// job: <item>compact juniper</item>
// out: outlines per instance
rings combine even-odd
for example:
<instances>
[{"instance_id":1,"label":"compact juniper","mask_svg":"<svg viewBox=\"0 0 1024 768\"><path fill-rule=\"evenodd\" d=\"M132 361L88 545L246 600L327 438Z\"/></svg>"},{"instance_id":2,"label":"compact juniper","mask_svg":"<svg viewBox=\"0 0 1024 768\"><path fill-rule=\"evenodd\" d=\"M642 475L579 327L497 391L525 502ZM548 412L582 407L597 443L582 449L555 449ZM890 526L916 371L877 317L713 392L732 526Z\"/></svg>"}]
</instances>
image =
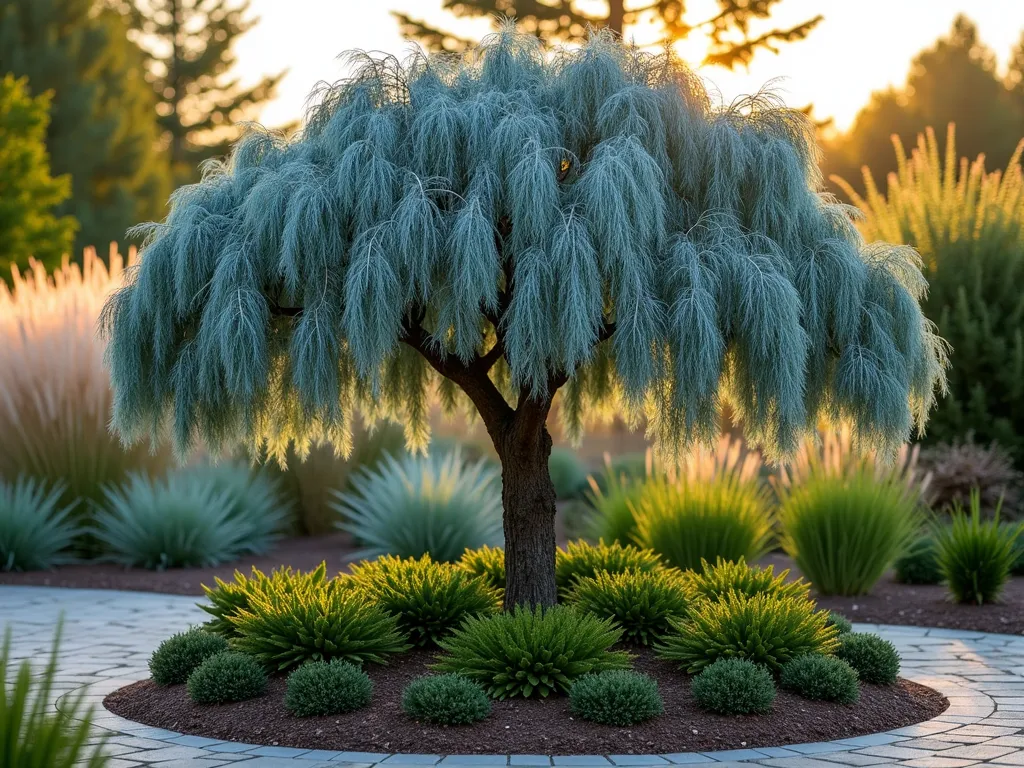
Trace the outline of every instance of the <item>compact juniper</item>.
<instances>
[{"instance_id":1,"label":"compact juniper","mask_svg":"<svg viewBox=\"0 0 1024 768\"><path fill-rule=\"evenodd\" d=\"M353 412L400 420L412 447L428 442L428 400L436 390L447 407L475 406L502 461L508 603L555 603L555 492L546 466L552 442L545 423L556 391L563 390L562 414L571 435L579 433L587 410L613 408L635 424L643 418L669 454L717 434L719 409L728 404L753 441L772 454L789 452L821 416L843 414L867 441L891 449L923 423L943 374L944 349L917 306L925 287L916 253L906 247L864 243L846 208L821 193L813 126L805 116L762 94L723 108L713 104L698 77L670 51L652 55L598 32L583 46L545 53L538 39L508 26L459 58L415 54L406 62L353 53L350 78L318 94L295 141L252 129L224 163L209 166L201 183L176 191L166 220L148 227L139 268L107 304L103 319L114 391L114 426L128 442L147 438L170 420L179 451L200 439L214 449L241 436L281 460L294 440L303 449L321 438L348 448Z\"/></svg>"}]
</instances>

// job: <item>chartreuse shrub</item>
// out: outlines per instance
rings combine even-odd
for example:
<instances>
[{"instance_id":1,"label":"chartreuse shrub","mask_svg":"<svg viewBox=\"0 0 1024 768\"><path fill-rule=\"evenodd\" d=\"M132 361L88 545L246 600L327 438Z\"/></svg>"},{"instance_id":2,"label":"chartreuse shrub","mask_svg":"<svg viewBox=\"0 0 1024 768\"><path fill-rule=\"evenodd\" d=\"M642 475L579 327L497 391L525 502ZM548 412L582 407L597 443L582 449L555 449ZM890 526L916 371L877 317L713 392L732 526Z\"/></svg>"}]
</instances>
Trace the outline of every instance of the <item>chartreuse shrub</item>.
<instances>
[{"instance_id":1,"label":"chartreuse shrub","mask_svg":"<svg viewBox=\"0 0 1024 768\"><path fill-rule=\"evenodd\" d=\"M628 670L609 670L585 675L574 682L569 691L570 708L575 715L587 721L623 727L647 721L663 713L664 709L656 681L647 675Z\"/></svg>"},{"instance_id":2,"label":"chartreuse shrub","mask_svg":"<svg viewBox=\"0 0 1024 768\"><path fill-rule=\"evenodd\" d=\"M213 589L203 584L203 590L209 602L200 604L200 608L214 617L203 626L207 630L229 639L238 635L233 619L240 610L247 609L254 595L266 598L291 594L304 594L322 588L326 582L326 563L322 562L315 570L306 573L293 571L291 567L281 567L272 571L269 577L254 567L248 577L236 570L233 582L225 582L216 576ZM334 585L335 590L347 588L351 582L340 578Z\"/></svg>"},{"instance_id":3,"label":"chartreuse shrub","mask_svg":"<svg viewBox=\"0 0 1024 768\"><path fill-rule=\"evenodd\" d=\"M437 671L461 674L481 684L490 696L497 698L542 696L567 692L574 681L588 673L627 668L631 658L626 652L610 650L621 638L621 631L610 622L565 606L527 608L518 605L511 611L489 616L469 618L450 636L438 643L445 652L434 667Z\"/></svg>"},{"instance_id":4,"label":"chartreuse shrub","mask_svg":"<svg viewBox=\"0 0 1024 768\"><path fill-rule=\"evenodd\" d=\"M305 591L279 591L267 594L250 593L248 605L229 617L237 635L231 646L261 661L270 670L285 670L310 661L329 661L336 658L360 665L365 662L385 663L388 656L409 649L405 634L398 628L398 618L367 598L361 589L346 588L344 580L336 579Z\"/></svg>"},{"instance_id":5,"label":"chartreuse shrub","mask_svg":"<svg viewBox=\"0 0 1024 768\"><path fill-rule=\"evenodd\" d=\"M830 701L842 704L851 704L859 700L859 679L857 671L845 661L837 657L817 654L806 654L795 658L783 665L780 674L780 686L808 699Z\"/></svg>"},{"instance_id":6,"label":"chartreuse shrub","mask_svg":"<svg viewBox=\"0 0 1024 768\"><path fill-rule=\"evenodd\" d=\"M910 544L920 526L920 485L915 472L916 452L902 448L896 463L890 464L870 453L858 453L849 432L824 434L820 449L810 438L801 445L792 464L783 467L777 485L780 504L781 544L816 590L823 594L856 595L867 593Z\"/></svg>"},{"instance_id":7,"label":"chartreuse shrub","mask_svg":"<svg viewBox=\"0 0 1024 768\"><path fill-rule=\"evenodd\" d=\"M556 446L551 449L548 461L548 469L551 480L558 498L564 500L575 498L584 493L588 487L588 469L572 449Z\"/></svg>"},{"instance_id":8,"label":"chartreuse shrub","mask_svg":"<svg viewBox=\"0 0 1024 768\"><path fill-rule=\"evenodd\" d=\"M625 640L648 646L669 631L673 622L686 617L688 600L686 586L681 575L677 571L658 570L654 571L597 572L593 577L577 578L567 595L567 601L582 611L612 621L622 629Z\"/></svg>"},{"instance_id":9,"label":"chartreuse shrub","mask_svg":"<svg viewBox=\"0 0 1024 768\"><path fill-rule=\"evenodd\" d=\"M835 655L849 664L858 674L861 680L875 684L891 684L896 680L900 667L900 657L894 645L875 634L850 632L840 636L838 646L835 651Z\"/></svg>"},{"instance_id":10,"label":"chartreuse shrub","mask_svg":"<svg viewBox=\"0 0 1024 768\"><path fill-rule=\"evenodd\" d=\"M828 612L818 611L810 600L761 594L750 597L740 594L731 594L718 601L703 600L691 605L687 620L675 624L674 631L667 634L657 648L659 655L691 673L697 672L720 658L743 658L777 671L789 660L805 653L832 653L837 647L837 628L828 625Z\"/></svg>"},{"instance_id":11,"label":"chartreuse shrub","mask_svg":"<svg viewBox=\"0 0 1024 768\"><path fill-rule=\"evenodd\" d=\"M403 691L402 708L405 714L417 722L425 722L440 725L466 725L486 718L491 712L491 703L482 685L459 674L446 674L422 676L412 681Z\"/></svg>"},{"instance_id":12,"label":"chartreuse shrub","mask_svg":"<svg viewBox=\"0 0 1024 768\"><path fill-rule=\"evenodd\" d=\"M655 441L671 455L718 431L723 406L772 454L786 454L821 417L841 412L869 442L891 448L924 422L942 372L941 348L917 306L926 286L912 250L863 242L843 207L819 193L813 124L761 95L724 108L713 104L699 79L669 50L654 56L598 31L581 46L546 53L539 38L507 26L464 55L399 61L359 56L347 78L312 103L299 140L286 142L259 130L248 131L227 160L174 196L165 222L147 228L140 269L108 302L102 323L115 390L113 425L129 443L170 424L181 453L200 440L217 448L227 435L270 446L272 455L346 434L356 412L402 422L411 448L427 446L433 394L450 410L474 407L502 457L508 555L525 558L509 565L508 600L553 603L554 494L547 472L543 427L556 396L569 436L578 436L588 415L621 414L629 424L645 421ZM532 542L545 542L545 557L527 557Z\"/></svg>"},{"instance_id":13,"label":"chartreuse shrub","mask_svg":"<svg viewBox=\"0 0 1024 768\"><path fill-rule=\"evenodd\" d=\"M335 715L359 709L369 704L374 686L366 673L351 663L336 658L329 661L313 661L303 664L288 675L286 686L285 705L289 712L299 717Z\"/></svg>"},{"instance_id":14,"label":"chartreuse shrub","mask_svg":"<svg viewBox=\"0 0 1024 768\"><path fill-rule=\"evenodd\" d=\"M950 525L935 527L935 543L937 563L952 596L957 602L982 604L992 602L998 599L1016 561L1015 541L1024 533L1024 523L1008 526L1000 526L998 505L992 520L981 520L980 495L975 491L971 494L969 515L960 504L955 505Z\"/></svg>"},{"instance_id":15,"label":"chartreuse shrub","mask_svg":"<svg viewBox=\"0 0 1024 768\"><path fill-rule=\"evenodd\" d=\"M40 481L23 477L13 483L0 482L0 571L19 571L40 570L75 561L71 548L83 530L72 516L72 508L60 505L64 487L59 484L48 490Z\"/></svg>"},{"instance_id":16,"label":"chartreuse shrub","mask_svg":"<svg viewBox=\"0 0 1024 768\"><path fill-rule=\"evenodd\" d=\"M453 563L438 563L425 555L418 559L404 559L388 556L352 566L352 577L361 593L398 620L398 628L416 645L434 645L469 617L496 612L500 607L500 596L498 591Z\"/></svg>"},{"instance_id":17,"label":"chartreuse shrub","mask_svg":"<svg viewBox=\"0 0 1024 768\"><path fill-rule=\"evenodd\" d=\"M693 452L680 467L653 474L643 485L635 502L636 540L640 545L658 553L666 563L683 570L699 570L703 561L755 559L764 553L772 535L772 517L768 502L769 494L759 475L761 460L756 453L742 453L741 443L724 437L714 452L703 448Z\"/></svg>"},{"instance_id":18,"label":"chartreuse shrub","mask_svg":"<svg viewBox=\"0 0 1024 768\"><path fill-rule=\"evenodd\" d=\"M105 738L91 745L94 708L84 706L84 692L69 695L63 699L60 712L55 711L52 703L57 668L61 629L59 624L49 660L41 672L33 668L28 660L23 660L17 665L11 654L11 629L7 627L0 653L0 764L14 768L103 768L109 764L109 758L103 754Z\"/></svg>"},{"instance_id":19,"label":"chartreuse shrub","mask_svg":"<svg viewBox=\"0 0 1024 768\"><path fill-rule=\"evenodd\" d=\"M107 557L118 564L154 569L208 566L237 559L243 555L263 553L278 539L290 516L275 487L267 478L237 464L213 467L183 468L157 480L143 475L132 475L122 488L107 488L105 506L96 513L94 533Z\"/></svg>"},{"instance_id":20,"label":"chartreuse shrub","mask_svg":"<svg viewBox=\"0 0 1024 768\"><path fill-rule=\"evenodd\" d=\"M894 570L898 581L907 584L937 584L942 581L943 575L939 564L935 538L931 532L916 535L905 551L894 563Z\"/></svg>"},{"instance_id":21,"label":"chartreuse shrub","mask_svg":"<svg viewBox=\"0 0 1024 768\"><path fill-rule=\"evenodd\" d=\"M219 704L247 700L261 695L266 688L267 676L263 667L256 659L249 655L232 651L223 651L207 658L187 678L187 689L190 699L199 704Z\"/></svg>"},{"instance_id":22,"label":"chartreuse shrub","mask_svg":"<svg viewBox=\"0 0 1024 768\"><path fill-rule=\"evenodd\" d=\"M839 635L845 634L853 631L853 625L845 616L835 611L829 611L826 623L829 626L835 627Z\"/></svg>"},{"instance_id":23,"label":"chartreuse shrub","mask_svg":"<svg viewBox=\"0 0 1024 768\"><path fill-rule=\"evenodd\" d=\"M627 571L650 572L663 568L660 559L654 552L616 543L607 544L600 540L596 545L581 540L568 542L565 548L556 550L555 566L557 587L564 596L578 579L593 576L600 572L622 573Z\"/></svg>"},{"instance_id":24,"label":"chartreuse shrub","mask_svg":"<svg viewBox=\"0 0 1024 768\"><path fill-rule=\"evenodd\" d=\"M193 670L212 655L228 650L228 642L221 636L196 627L186 632L177 634L163 641L150 657L149 666L152 678L158 685L171 685L185 683Z\"/></svg>"},{"instance_id":25,"label":"chartreuse shrub","mask_svg":"<svg viewBox=\"0 0 1024 768\"><path fill-rule=\"evenodd\" d=\"M351 478L348 489L336 495L335 507L341 518L338 526L352 534L361 549L353 557L366 558L388 555L417 558L429 554L435 561L456 562L466 549L502 543L501 482L498 470L489 461L463 462L460 450L425 456L386 457L375 467L356 474Z\"/></svg>"},{"instance_id":26,"label":"chartreuse shrub","mask_svg":"<svg viewBox=\"0 0 1024 768\"><path fill-rule=\"evenodd\" d=\"M706 666L692 679L691 692L698 706L714 713L726 715L764 714L770 711L776 695L775 683L771 673L763 666L744 658L721 658Z\"/></svg>"},{"instance_id":27,"label":"chartreuse shrub","mask_svg":"<svg viewBox=\"0 0 1024 768\"><path fill-rule=\"evenodd\" d=\"M463 554L459 562L460 566L469 573L482 579L492 587L503 590L506 582L504 550L496 547L490 547L485 545L476 549L467 549Z\"/></svg>"},{"instance_id":28,"label":"chartreuse shrub","mask_svg":"<svg viewBox=\"0 0 1024 768\"><path fill-rule=\"evenodd\" d=\"M733 592L751 597L758 594L805 599L809 596L809 585L802 579L787 581L788 569L775 576L773 566L762 567L748 565L743 557L735 561L730 561L719 558L714 566L702 559L699 571L685 573L687 586L694 600L706 599L719 600Z\"/></svg>"}]
</instances>

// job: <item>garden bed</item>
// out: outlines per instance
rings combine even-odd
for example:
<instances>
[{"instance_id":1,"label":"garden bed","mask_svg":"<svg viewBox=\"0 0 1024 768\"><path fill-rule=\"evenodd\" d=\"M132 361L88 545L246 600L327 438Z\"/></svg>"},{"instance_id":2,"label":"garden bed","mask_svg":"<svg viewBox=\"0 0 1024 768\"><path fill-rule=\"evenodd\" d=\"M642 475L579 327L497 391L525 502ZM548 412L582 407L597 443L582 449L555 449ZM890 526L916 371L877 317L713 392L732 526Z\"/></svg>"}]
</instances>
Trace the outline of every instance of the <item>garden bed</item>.
<instances>
[{"instance_id":1,"label":"garden bed","mask_svg":"<svg viewBox=\"0 0 1024 768\"><path fill-rule=\"evenodd\" d=\"M698 709L692 700L689 677L647 651L639 651L634 668L655 678L665 702L665 714L645 723L624 728L598 725L572 718L567 698L494 701L491 715L476 725L446 727L415 723L401 712L401 691L413 679L426 673L436 654L418 650L395 659L389 666L367 666L375 687L370 707L341 715L297 718L284 708L285 678L272 678L263 697L235 703L202 707L189 699L185 685L161 687L148 680L132 684L109 695L104 703L108 710L133 721L194 735L241 742L321 749L385 752L419 752L445 754L595 754L662 753L770 746L845 738L901 727L933 718L945 710L949 703L935 690L901 679L891 687L862 684L859 702L849 705L811 701L780 689L770 715L721 717Z\"/></svg>"}]
</instances>

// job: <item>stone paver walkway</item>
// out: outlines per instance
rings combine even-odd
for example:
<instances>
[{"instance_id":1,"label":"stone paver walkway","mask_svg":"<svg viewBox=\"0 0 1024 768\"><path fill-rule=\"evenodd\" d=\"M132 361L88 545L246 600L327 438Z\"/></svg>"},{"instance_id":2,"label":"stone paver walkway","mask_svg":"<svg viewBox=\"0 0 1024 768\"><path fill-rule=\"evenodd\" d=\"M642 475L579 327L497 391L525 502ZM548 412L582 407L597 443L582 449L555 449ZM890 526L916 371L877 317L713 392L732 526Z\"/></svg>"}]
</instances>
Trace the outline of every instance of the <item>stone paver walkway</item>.
<instances>
[{"instance_id":1,"label":"stone paver walkway","mask_svg":"<svg viewBox=\"0 0 1024 768\"><path fill-rule=\"evenodd\" d=\"M937 718L914 726L840 741L716 752L651 755L527 756L396 755L299 749L227 742L181 734L128 721L101 709L95 725L107 734L112 768L160 767L204 768L240 763L246 768L315 768L319 766L402 768L496 766L661 766L703 764L708 768L761 765L771 768L833 768L896 765L912 768L963 768L982 763L1005 767L1024 766L1024 637L911 627L856 625L859 631L876 631L896 644L903 658L903 676L939 690L950 699L951 707ZM193 597L144 593L26 587L0 587L0 622L13 628L13 659L28 658L40 664L46 659L58 617L65 616L55 705L60 706L59 697L86 687L86 699L99 705L106 693L148 676L147 659L162 639L204 619Z\"/></svg>"}]
</instances>

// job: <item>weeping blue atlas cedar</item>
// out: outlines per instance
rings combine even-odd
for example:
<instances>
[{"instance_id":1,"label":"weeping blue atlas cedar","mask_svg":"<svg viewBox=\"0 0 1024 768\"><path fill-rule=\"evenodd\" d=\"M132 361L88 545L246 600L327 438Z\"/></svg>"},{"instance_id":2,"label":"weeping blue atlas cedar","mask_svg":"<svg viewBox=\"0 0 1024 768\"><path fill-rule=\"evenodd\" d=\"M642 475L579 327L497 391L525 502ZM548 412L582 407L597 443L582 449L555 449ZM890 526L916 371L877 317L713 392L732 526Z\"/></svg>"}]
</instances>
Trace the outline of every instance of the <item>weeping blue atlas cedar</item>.
<instances>
[{"instance_id":1,"label":"weeping blue atlas cedar","mask_svg":"<svg viewBox=\"0 0 1024 768\"><path fill-rule=\"evenodd\" d=\"M751 438L770 453L786 454L819 418L850 421L861 439L889 450L922 425L944 378L946 350L917 305L926 288L912 248L862 242L847 208L821 192L813 130L804 116L762 93L726 107L714 106L697 77L670 53L646 53L599 32L580 48L545 54L535 39L508 26L463 56L414 55L407 61L352 54L353 77L318 91L299 137L290 141L253 127L225 162L209 164L200 183L176 191L166 221L148 226L140 265L103 314L115 395L114 425L128 442L158 433L168 419L181 452L200 438L214 445L243 439L283 460L288 443L329 440L346 452L352 413L400 419L413 446L426 444L429 394L437 387L449 408L466 400L420 353L469 365L490 355L490 377L510 403L520 395L543 399L564 382L561 416L575 435L592 409L613 409L645 423L669 453L718 434L718 414L728 402ZM423 331L416 350L407 344L411 327Z\"/></svg>"}]
</instances>

